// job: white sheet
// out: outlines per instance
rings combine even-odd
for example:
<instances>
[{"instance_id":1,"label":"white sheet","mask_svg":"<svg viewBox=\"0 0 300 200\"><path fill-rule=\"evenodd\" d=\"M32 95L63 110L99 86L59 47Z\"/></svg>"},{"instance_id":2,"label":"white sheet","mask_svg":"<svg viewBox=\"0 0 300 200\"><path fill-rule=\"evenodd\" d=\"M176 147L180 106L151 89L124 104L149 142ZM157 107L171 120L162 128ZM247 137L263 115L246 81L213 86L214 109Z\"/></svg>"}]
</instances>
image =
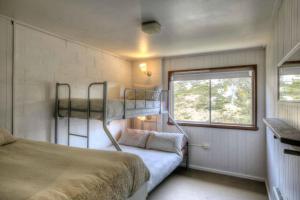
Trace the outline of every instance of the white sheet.
<instances>
[{"instance_id":1,"label":"white sheet","mask_svg":"<svg viewBox=\"0 0 300 200\"><path fill-rule=\"evenodd\" d=\"M150 192L179 166L183 160L183 158L177 154L175 153L165 152L161 151L151 150L134 147L122 145L120 145L120 146L124 152L128 152L140 156L148 168L150 172L150 179L148 182L148 192ZM114 147L109 147L110 150L114 150Z\"/></svg>"}]
</instances>

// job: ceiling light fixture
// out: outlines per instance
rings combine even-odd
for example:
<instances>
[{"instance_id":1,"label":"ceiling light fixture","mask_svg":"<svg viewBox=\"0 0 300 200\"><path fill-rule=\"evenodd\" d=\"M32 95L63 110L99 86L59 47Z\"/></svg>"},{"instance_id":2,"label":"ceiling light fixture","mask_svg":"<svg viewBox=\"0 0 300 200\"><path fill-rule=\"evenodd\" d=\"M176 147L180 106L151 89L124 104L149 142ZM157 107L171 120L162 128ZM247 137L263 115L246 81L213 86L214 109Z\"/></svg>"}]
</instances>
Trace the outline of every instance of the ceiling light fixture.
<instances>
[{"instance_id":1,"label":"ceiling light fixture","mask_svg":"<svg viewBox=\"0 0 300 200\"><path fill-rule=\"evenodd\" d=\"M159 33L161 31L161 27L160 23L159 23L156 21L145 21L147 22L143 22L142 25L142 31L148 34L150 34L150 35Z\"/></svg>"}]
</instances>

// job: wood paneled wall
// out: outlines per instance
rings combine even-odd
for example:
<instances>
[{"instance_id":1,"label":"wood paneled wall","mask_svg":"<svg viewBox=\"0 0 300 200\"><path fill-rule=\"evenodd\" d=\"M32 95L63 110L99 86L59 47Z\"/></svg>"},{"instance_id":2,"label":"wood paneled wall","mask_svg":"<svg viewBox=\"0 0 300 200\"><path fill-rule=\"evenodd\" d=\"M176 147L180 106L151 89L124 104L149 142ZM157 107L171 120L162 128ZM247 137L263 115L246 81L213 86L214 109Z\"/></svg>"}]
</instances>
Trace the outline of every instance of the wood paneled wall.
<instances>
[{"instance_id":1,"label":"wood paneled wall","mask_svg":"<svg viewBox=\"0 0 300 200\"><path fill-rule=\"evenodd\" d=\"M15 66L14 81L15 85L14 94L15 115L14 116L15 132L17 136L30 139L45 141L53 141L54 124L54 109L55 87L55 82L63 82L70 83L72 87L72 98L87 98L87 90L88 86L91 82L102 81L109 81L109 92L111 97L120 97L122 87L131 87L131 63L128 61L102 51L77 43L61 37L20 24L15 24ZM91 136L90 140L91 148L100 148L110 143L103 130L101 122L97 120L91 120ZM71 132L86 135L86 120L71 119ZM120 120L109 124L113 134L117 134L124 129L127 124L125 120ZM59 131L60 129L59 144L66 144L66 120L60 120ZM74 146L86 147L86 140L76 137L71 137L71 145ZM92 92L97 98L101 97L101 88L96 88Z\"/></svg>"},{"instance_id":2,"label":"wood paneled wall","mask_svg":"<svg viewBox=\"0 0 300 200\"><path fill-rule=\"evenodd\" d=\"M11 130L12 126L12 44L13 46L12 37L12 25L10 20L0 17L0 127L5 129Z\"/></svg>"},{"instance_id":3,"label":"wood paneled wall","mask_svg":"<svg viewBox=\"0 0 300 200\"><path fill-rule=\"evenodd\" d=\"M275 16L270 42L267 48L267 59L266 93L267 91L266 101L267 117L277 117L283 119L293 126L299 129L300 127L300 103L293 103L279 102L277 98L278 89L277 86L277 65L300 41L300 0L282 0L281 4ZM283 148L296 148L289 145L284 145L280 143L272 137L272 132L268 130L267 143L267 160L268 182L269 191L272 199L276 199L273 192L273 187L278 187L285 199L294 200L300 200L300 158L295 156L285 155L283 153Z\"/></svg>"},{"instance_id":4,"label":"wood paneled wall","mask_svg":"<svg viewBox=\"0 0 300 200\"><path fill-rule=\"evenodd\" d=\"M213 128L189 127L183 127L190 136L191 154L191 168L199 169L222 173L260 180L264 180L265 176L265 127L262 120L265 115L265 48L255 48L249 49L222 52L169 58L164 59L163 66L163 78L165 90L167 88L167 72L171 70L198 68L230 66L253 64L257 64L258 68L258 123L259 131L251 131ZM167 131L176 131L175 127L169 126L163 127ZM210 146L208 150L201 147L206 143ZM166 119L163 124L166 124Z\"/></svg>"}]
</instances>

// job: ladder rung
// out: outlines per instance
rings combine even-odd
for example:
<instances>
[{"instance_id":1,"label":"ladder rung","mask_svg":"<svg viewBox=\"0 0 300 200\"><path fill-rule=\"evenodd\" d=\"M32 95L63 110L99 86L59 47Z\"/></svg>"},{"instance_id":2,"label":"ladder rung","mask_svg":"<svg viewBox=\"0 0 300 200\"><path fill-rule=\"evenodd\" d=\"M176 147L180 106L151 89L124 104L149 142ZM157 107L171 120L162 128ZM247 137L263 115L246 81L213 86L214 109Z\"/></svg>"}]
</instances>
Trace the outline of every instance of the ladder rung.
<instances>
[{"instance_id":1,"label":"ladder rung","mask_svg":"<svg viewBox=\"0 0 300 200\"><path fill-rule=\"evenodd\" d=\"M88 137L83 135L70 133L69 135L73 136L84 137L82 138L86 138Z\"/></svg>"}]
</instances>

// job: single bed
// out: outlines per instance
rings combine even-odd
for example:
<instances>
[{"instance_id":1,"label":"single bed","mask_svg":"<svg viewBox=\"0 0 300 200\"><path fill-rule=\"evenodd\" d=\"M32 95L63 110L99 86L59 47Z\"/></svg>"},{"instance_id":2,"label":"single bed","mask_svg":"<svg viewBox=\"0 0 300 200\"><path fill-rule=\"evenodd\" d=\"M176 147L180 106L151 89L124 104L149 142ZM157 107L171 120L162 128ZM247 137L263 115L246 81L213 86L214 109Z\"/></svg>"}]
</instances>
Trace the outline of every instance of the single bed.
<instances>
[{"instance_id":1,"label":"single bed","mask_svg":"<svg viewBox=\"0 0 300 200\"><path fill-rule=\"evenodd\" d=\"M176 153L160 151L156 150L152 150L135 147L132 146L120 145L123 151L137 155L142 159L149 170L150 172L150 178L147 184L147 188L148 192L150 192L157 186L176 169L183 161L183 157L179 155ZM108 147L108 149L113 151L114 149L113 145L112 147Z\"/></svg>"},{"instance_id":2,"label":"single bed","mask_svg":"<svg viewBox=\"0 0 300 200\"><path fill-rule=\"evenodd\" d=\"M141 198L143 191L142 189L149 178L149 172L143 161L136 155L120 152L103 151L72 148L64 146L19 139L12 143L0 146L0 199L7 200L104 200L121 200Z\"/></svg>"}]
</instances>

